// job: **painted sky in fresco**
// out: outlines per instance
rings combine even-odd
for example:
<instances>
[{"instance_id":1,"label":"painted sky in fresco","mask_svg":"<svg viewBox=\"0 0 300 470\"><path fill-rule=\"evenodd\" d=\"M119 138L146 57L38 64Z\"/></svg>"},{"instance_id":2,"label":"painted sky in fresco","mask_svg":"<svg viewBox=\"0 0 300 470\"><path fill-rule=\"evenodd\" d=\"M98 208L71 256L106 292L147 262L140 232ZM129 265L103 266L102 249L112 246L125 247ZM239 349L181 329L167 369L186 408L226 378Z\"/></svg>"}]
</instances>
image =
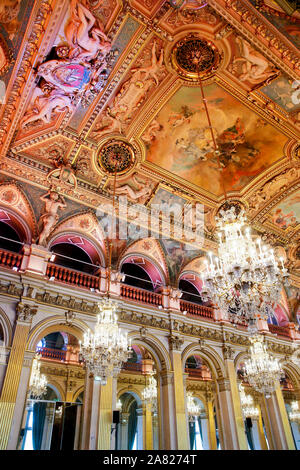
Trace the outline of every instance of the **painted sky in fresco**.
<instances>
[{"instance_id":1,"label":"painted sky in fresco","mask_svg":"<svg viewBox=\"0 0 300 470\"><path fill-rule=\"evenodd\" d=\"M293 112L300 109L300 103L293 103L292 98L294 91L295 93L295 88L292 88L293 80L288 80L288 77L282 76L274 80L271 84L261 88L260 91L280 106L287 112Z\"/></svg>"},{"instance_id":2,"label":"painted sky in fresco","mask_svg":"<svg viewBox=\"0 0 300 470\"><path fill-rule=\"evenodd\" d=\"M265 169L283 157L283 148L288 139L216 84L205 87L204 92L207 99L210 115L218 146L221 151L221 171L213 151L213 144L200 94L199 88L182 87L161 110L156 118L161 127L154 140L148 148L147 160L218 196L223 193L221 174L226 186L226 191L235 190L240 190Z\"/></svg>"},{"instance_id":3,"label":"painted sky in fresco","mask_svg":"<svg viewBox=\"0 0 300 470\"><path fill-rule=\"evenodd\" d=\"M296 192L288 197L274 208L271 214L271 218L273 223L280 228L284 230L291 226L292 227L296 227L300 222L300 192Z\"/></svg>"}]
</instances>

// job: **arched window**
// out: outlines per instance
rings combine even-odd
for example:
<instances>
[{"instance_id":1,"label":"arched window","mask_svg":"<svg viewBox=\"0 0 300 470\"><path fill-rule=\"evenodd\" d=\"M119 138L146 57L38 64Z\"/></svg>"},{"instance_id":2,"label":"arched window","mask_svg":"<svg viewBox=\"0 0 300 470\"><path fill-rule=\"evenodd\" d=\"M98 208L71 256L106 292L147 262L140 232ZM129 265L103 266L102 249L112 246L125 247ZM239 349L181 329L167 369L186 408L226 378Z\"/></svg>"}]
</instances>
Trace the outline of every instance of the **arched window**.
<instances>
[{"instance_id":1,"label":"arched window","mask_svg":"<svg viewBox=\"0 0 300 470\"><path fill-rule=\"evenodd\" d=\"M14 227L0 220L0 249L2 249L18 253L22 250L22 240L21 240L19 235L15 229L14 228Z\"/></svg>"},{"instance_id":2,"label":"arched window","mask_svg":"<svg viewBox=\"0 0 300 470\"><path fill-rule=\"evenodd\" d=\"M79 271L86 272L90 274L94 274L97 270L97 266L94 266L90 258L86 252L82 249L76 245L67 243L58 243L51 248L51 251L56 254L55 260L55 264L72 269Z\"/></svg>"},{"instance_id":3,"label":"arched window","mask_svg":"<svg viewBox=\"0 0 300 470\"><path fill-rule=\"evenodd\" d=\"M121 272L125 274L125 278L123 282L128 285L140 288L151 291L154 291L153 283L150 277L144 269L138 265L133 263L124 263L121 268Z\"/></svg>"}]
</instances>

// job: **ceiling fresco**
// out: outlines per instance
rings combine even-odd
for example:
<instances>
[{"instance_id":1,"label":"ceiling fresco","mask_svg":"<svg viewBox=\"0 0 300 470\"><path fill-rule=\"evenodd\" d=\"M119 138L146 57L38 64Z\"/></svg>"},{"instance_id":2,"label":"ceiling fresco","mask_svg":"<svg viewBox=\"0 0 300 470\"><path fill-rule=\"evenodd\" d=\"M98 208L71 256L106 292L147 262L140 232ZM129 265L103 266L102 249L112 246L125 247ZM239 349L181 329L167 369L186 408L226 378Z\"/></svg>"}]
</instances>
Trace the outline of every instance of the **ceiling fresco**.
<instances>
[{"instance_id":1,"label":"ceiling fresco","mask_svg":"<svg viewBox=\"0 0 300 470\"><path fill-rule=\"evenodd\" d=\"M122 159L122 170L116 176L116 196L126 196L131 210L127 224L129 228L127 240L117 232L113 249L113 262L116 267L121 255L141 237L151 238L145 222L153 204L175 205L182 209L200 203L204 205L204 247L191 243L185 234L160 239L157 246L168 267L168 275L173 282L185 266L206 251L215 249L215 214L224 199L224 186L228 197L242 203L255 230L262 233L269 242L284 249L289 258L291 273L299 273L300 231L300 162L299 11L288 15L272 0L216 0L179 2L171 0L39 0L2 0L0 6L0 183L17 183L28 196L38 222L44 211L40 199L54 189L64 198L66 207L60 209L58 223L82 213L95 214L107 237L111 231L106 207L112 199L114 180L109 170L112 157L109 148L117 149ZM211 122L210 130L194 60L198 45L201 50L197 62ZM133 213L136 203L143 208L143 221ZM217 159L212 141L211 128L220 153ZM122 207L118 216L122 221L125 215Z\"/></svg>"},{"instance_id":2,"label":"ceiling fresco","mask_svg":"<svg viewBox=\"0 0 300 470\"><path fill-rule=\"evenodd\" d=\"M258 116L240 103L218 85L213 84L203 88L207 100L217 144L221 152L220 162L222 167L221 172L214 151L213 142L198 88L192 88L182 87L163 108L155 119L159 126L155 139L151 144L147 153L147 160L192 183L218 196L222 193L222 177L225 182L226 191L240 190L250 182L252 178L256 176L284 156L284 146L287 142L287 138Z\"/></svg>"}]
</instances>

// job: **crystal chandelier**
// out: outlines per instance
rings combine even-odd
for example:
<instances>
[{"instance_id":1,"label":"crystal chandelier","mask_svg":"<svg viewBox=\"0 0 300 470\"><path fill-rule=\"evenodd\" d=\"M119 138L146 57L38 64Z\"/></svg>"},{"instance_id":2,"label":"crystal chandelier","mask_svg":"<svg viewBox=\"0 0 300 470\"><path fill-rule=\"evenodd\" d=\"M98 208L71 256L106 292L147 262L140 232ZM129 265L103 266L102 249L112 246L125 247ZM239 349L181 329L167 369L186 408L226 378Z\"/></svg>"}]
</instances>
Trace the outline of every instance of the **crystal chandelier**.
<instances>
[{"instance_id":1,"label":"crystal chandelier","mask_svg":"<svg viewBox=\"0 0 300 470\"><path fill-rule=\"evenodd\" d=\"M299 405L297 401L293 401L291 404L291 410L289 413L289 417L290 421L295 422L299 424L300 424L300 414Z\"/></svg>"},{"instance_id":2,"label":"crystal chandelier","mask_svg":"<svg viewBox=\"0 0 300 470\"><path fill-rule=\"evenodd\" d=\"M282 285L287 285L288 274L281 258L281 267L276 261L273 250L262 246L259 237L255 240L251 234L250 227L247 227L244 209L237 206L227 204L227 207L220 210L216 225L219 229L218 235L219 239L218 252L218 257L214 257L209 253L209 262L207 259L207 268L202 277L204 285L201 295L203 301L211 301L219 306L224 311L232 315L236 319L240 317L254 321L258 315L265 317L271 313L271 305L279 301Z\"/></svg>"},{"instance_id":3,"label":"crystal chandelier","mask_svg":"<svg viewBox=\"0 0 300 470\"><path fill-rule=\"evenodd\" d=\"M193 396L191 392L188 392L187 395L187 409L189 417L189 422L193 422L197 416L198 417L200 414L201 410L200 406L196 403Z\"/></svg>"},{"instance_id":4,"label":"crystal chandelier","mask_svg":"<svg viewBox=\"0 0 300 470\"><path fill-rule=\"evenodd\" d=\"M122 363L127 361L131 353L131 343L127 337L127 333L122 332L117 323L118 318L116 313L116 305L109 298L98 304L100 312L97 318L97 322L94 333L89 330L84 335L83 343L80 342L80 352L89 370L94 374L95 378L101 382L101 385L106 385L108 376L117 376L120 372L122 367Z\"/></svg>"},{"instance_id":5,"label":"crystal chandelier","mask_svg":"<svg viewBox=\"0 0 300 470\"><path fill-rule=\"evenodd\" d=\"M250 394L246 394L243 386L241 384L240 387L240 395L242 410L243 415L244 419L249 418L258 418L259 416L259 412L258 408L254 406L254 402L253 398Z\"/></svg>"},{"instance_id":6,"label":"crystal chandelier","mask_svg":"<svg viewBox=\"0 0 300 470\"><path fill-rule=\"evenodd\" d=\"M277 382L282 377L283 373L278 359L271 356L268 352L265 344L263 344L263 335L254 335L248 339L252 344L250 347L250 355L249 359L245 361L244 371L250 385L258 391L264 394L268 397L276 388Z\"/></svg>"},{"instance_id":7,"label":"crystal chandelier","mask_svg":"<svg viewBox=\"0 0 300 470\"><path fill-rule=\"evenodd\" d=\"M109 251L108 255L109 259L107 277L107 294L105 299L98 303L99 313L94 333L89 330L84 335L83 345L80 341L80 353L87 367L94 375L95 379L99 380L101 385L105 385L109 376L117 376L120 372L122 367L122 363L127 361L131 354L131 342L128 340L127 333L122 332L118 325L118 317L116 313L117 304L109 298L110 293L111 271L111 266L113 239L113 232L114 228L113 219L115 215L115 198L116 180L117 172L121 163L119 154L112 157L112 164L115 163L114 172L114 183L113 200L111 218L111 233L109 241Z\"/></svg>"},{"instance_id":8,"label":"crystal chandelier","mask_svg":"<svg viewBox=\"0 0 300 470\"><path fill-rule=\"evenodd\" d=\"M156 401L157 397L157 382L155 378L154 377L154 372L152 372L149 376L148 383L147 385L142 392L142 399L145 403L149 403L153 405Z\"/></svg>"},{"instance_id":9,"label":"crystal chandelier","mask_svg":"<svg viewBox=\"0 0 300 470\"><path fill-rule=\"evenodd\" d=\"M32 370L30 378L29 387L29 396L33 399L39 400L46 392L47 388L47 380L45 375L40 373L40 365L41 367L40 361L41 355L36 355L34 359L33 360Z\"/></svg>"}]
</instances>

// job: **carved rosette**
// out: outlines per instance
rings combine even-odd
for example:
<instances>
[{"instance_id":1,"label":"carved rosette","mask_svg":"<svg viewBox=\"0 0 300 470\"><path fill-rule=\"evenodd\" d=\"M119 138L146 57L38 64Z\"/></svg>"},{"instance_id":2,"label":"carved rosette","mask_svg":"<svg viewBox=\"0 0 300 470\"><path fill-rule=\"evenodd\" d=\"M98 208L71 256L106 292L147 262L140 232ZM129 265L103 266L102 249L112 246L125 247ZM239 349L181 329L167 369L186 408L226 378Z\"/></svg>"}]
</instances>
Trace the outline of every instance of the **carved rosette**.
<instances>
[{"instance_id":1,"label":"carved rosette","mask_svg":"<svg viewBox=\"0 0 300 470\"><path fill-rule=\"evenodd\" d=\"M216 46L210 41L193 34L191 34L186 37L178 41L173 48L170 58L171 64L180 77L189 81L197 81L200 75L201 78L207 78L214 74L218 67L220 62L220 54Z\"/></svg>"},{"instance_id":2,"label":"carved rosette","mask_svg":"<svg viewBox=\"0 0 300 470\"><path fill-rule=\"evenodd\" d=\"M108 174L112 175L116 173L118 175L124 174L130 170L134 166L136 159L135 153L133 147L128 142L121 140L115 140L115 139L106 142L100 149L97 159L97 163L101 170Z\"/></svg>"}]
</instances>

